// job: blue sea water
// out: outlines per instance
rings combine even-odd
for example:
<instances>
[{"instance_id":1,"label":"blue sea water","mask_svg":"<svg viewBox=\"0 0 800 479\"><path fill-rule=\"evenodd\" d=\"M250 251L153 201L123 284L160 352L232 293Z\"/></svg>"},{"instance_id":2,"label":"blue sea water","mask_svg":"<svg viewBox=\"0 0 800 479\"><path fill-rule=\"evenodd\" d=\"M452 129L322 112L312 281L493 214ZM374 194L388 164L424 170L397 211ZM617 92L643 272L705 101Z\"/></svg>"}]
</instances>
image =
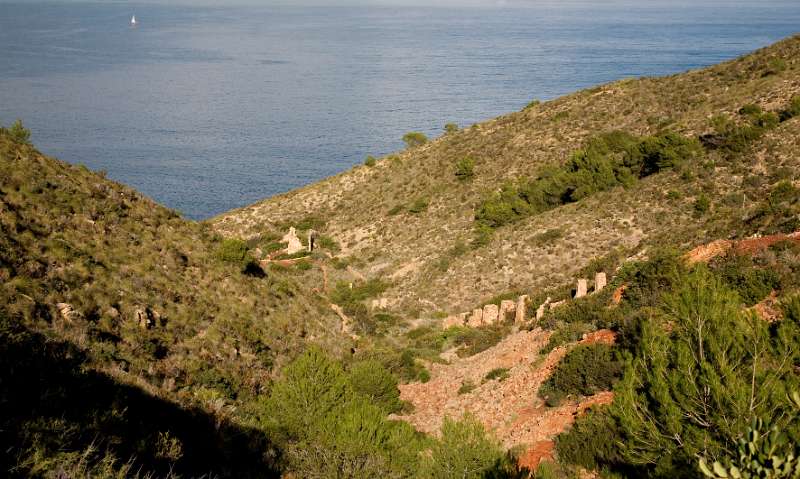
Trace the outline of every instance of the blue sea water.
<instances>
[{"instance_id":1,"label":"blue sea water","mask_svg":"<svg viewBox=\"0 0 800 479\"><path fill-rule=\"evenodd\" d=\"M98 169L194 219L201 219L315 181L362 162L366 154L381 155L401 148L401 135L414 129L435 137L447 121L467 125L524 107L531 99L549 99L592 85L626 77L669 74L717 63L766 45L800 30L800 2L793 0L688 2L608 0L604 1L540 1L522 7L450 8L390 7L200 7L126 3L0 3L0 123L7 125L20 117L32 131L35 144L47 154ZM133 13L140 22L135 29L128 24Z\"/></svg>"}]
</instances>

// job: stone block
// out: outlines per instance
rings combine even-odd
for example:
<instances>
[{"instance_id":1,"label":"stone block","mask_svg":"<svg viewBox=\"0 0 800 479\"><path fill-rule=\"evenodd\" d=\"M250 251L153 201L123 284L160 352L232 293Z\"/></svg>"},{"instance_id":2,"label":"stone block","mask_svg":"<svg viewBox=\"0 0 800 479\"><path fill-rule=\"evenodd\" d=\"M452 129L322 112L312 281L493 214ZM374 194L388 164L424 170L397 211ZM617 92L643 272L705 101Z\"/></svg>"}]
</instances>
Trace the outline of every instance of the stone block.
<instances>
[{"instance_id":1,"label":"stone block","mask_svg":"<svg viewBox=\"0 0 800 479\"><path fill-rule=\"evenodd\" d=\"M602 290L607 284L607 278L605 272L599 272L595 274L594 288L594 292L598 292Z\"/></svg>"},{"instance_id":2,"label":"stone block","mask_svg":"<svg viewBox=\"0 0 800 479\"><path fill-rule=\"evenodd\" d=\"M506 321L510 318L513 318L516 308L516 303L511 300L502 300L500 304L499 311L499 319L502 323Z\"/></svg>"},{"instance_id":3,"label":"stone block","mask_svg":"<svg viewBox=\"0 0 800 479\"><path fill-rule=\"evenodd\" d=\"M470 327L478 327L482 325L483 321L483 310L479 308L474 310L468 320L467 325Z\"/></svg>"},{"instance_id":4,"label":"stone block","mask_svg":"<svg viewBox=\"0 0 800 479\"><path fill-rule=\"evenodd\" d=\"M517 300L515 312L515 318L514 322L518 325L524 323L526 318L526 312L528 297L527 295L521 295Z\"/></svg>"},{"instance_id":5,"label":"stone block","mask_svg":"<svg viewBox=\"0 0 800 479\"><path fill-rule=\"evenodd\" d=\"M574 298L581 298L586 296L588 292L588 279L578 279L576 291Z\"/></svg>"},{"instance_id":6,"label":"stone block","mask_svg":"<svg viewBox=\"0 0 800 479\"><path fill-rule=\"evenodd\" d=\"M493 304L486 304L483 309L483 324L488 325L494 324L498 321L499 317L499 309L497 305Z\"/></svg>"}]
</instances>

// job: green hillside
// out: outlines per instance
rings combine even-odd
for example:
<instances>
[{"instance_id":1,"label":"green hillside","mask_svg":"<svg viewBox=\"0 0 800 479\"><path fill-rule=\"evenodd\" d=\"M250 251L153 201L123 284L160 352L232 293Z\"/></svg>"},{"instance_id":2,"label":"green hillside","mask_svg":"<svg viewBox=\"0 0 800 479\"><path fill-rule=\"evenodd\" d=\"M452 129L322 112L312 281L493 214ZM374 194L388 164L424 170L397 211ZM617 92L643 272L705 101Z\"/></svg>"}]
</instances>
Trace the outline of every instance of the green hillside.
<instances>
[{"instance_id":1,"label":"green hillside","mask_svg":"<svg viewBox=\"0 0 800 479\"><path fill-rule=\"evenodd\" d=\"M401 402L401 388L437 381L436 368L481 354L504 356L503 338L534 337L545 345L530 362L489 370L477 384L457 376L460 396L515 378L521 369L541 373L539 394L513 399L536 418L566 404L576 408L549 436L553 462L536 463L535 477L693 477L770 468L781 471L748 477L798 477L800 386L800 247L792 232L800 231L800 37L796 36L742 58L713 67L668 77L623 80L542 103L534 102L522 111L460 129L451 127L435 141L408 135L409 148L319 182L197 224L97 172L41 155L20 123L0 130L0 470L12 477L121 477L498 478L529 477L518 465L536 445L513 442L510 450L484 427L481 406L465 417L443 418L437 435L423 434L404 421L426 397ZM523 323L441 329L444 316L527 294L531 305ZM610 286L585 298L571 300L575 278L607 272ZM722 238L730 249L705 263L688 264L683 255L688 249ZM315 251L284 252L282 237L293 226L303 242L316 231ZM535 308L548 297L567 302L534 320ZM614 345L581 342L585 334L599 331L616 339ZM599 392L614 397L580 415L580 405ZM749 244L734 240L780 234Z\"/></svg>"}]
</instances>

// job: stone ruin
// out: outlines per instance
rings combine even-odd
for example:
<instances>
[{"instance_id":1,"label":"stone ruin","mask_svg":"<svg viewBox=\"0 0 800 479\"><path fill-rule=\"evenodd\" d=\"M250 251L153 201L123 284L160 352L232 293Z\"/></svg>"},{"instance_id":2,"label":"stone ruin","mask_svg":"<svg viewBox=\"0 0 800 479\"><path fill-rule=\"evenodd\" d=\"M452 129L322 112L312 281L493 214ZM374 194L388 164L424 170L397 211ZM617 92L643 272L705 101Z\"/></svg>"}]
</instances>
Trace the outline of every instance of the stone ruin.
<instances>
[{"instance_id":1,"label":"stone ruin","mask_svg":"<svg viewBox=\"0 0 800 479\"><path fill-rule=\"evenodd\" d=\"M529 295L521 295L515 300L503 300L498 304L488 304L471 312L463 313L446 317L442 322L443 329L455 326L465 326L473 328L498 323L504 323L513 320L513 324L520 325L526 323L527 304L529 300ZM548 297L537 309L534 316L536 321L543 318L547 310L552 310L566 303L567 299L552 303L552 298ZM593 288L591 294L597 293L605 288L608 282L606 273L598 271L595 275ZM577 280L577 286L575 292L574 299L578 299L589 295L589 280L582 278Z\"/></svg>"},{"instance_id":2,"label":"stone ruin","mask_svg":"<svg viewBox=\"0 0 800 479\"><path fill-rule=\"evenodd\" d=\"M298 236L294 227L290 227L289 231L281 240L282 242L287 243L286 254L290 255L295 254L306 249L302 244Z\"/></svg>"},{"instance_id":3,"label":"stone ruin","mask_svg":"<svg viewBox=\"0 0 800 479\"><path fill-rule=\"evenodd\" d=\"M316 246L316 242L318 237L318 233L314 230L312 229L308 231L307 242L307 252L312 253Z\"/></svg>"}]
</instances>

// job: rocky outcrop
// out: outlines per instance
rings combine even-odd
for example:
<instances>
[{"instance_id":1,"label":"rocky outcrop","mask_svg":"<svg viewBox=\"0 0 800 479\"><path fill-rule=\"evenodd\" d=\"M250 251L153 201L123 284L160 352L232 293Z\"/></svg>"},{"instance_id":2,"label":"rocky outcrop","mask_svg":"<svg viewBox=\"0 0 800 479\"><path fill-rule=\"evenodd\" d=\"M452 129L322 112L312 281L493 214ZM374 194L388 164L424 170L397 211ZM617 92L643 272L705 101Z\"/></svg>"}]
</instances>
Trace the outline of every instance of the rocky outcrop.
<instances>
[{"instance_id":1,"label":"rocky outcrop","mask_svg":"<svg viewBox=\"0 0 800 479\"><path fill-rule=\"evenodd\" d=\"M82 318L81 313L74 309L73 306L67 303L57 303L56 307L62 319L68 322L72 322L81 318Z\"/></svg>"},{"instance_id":2,"label":"rocky outcrop","mask_svg":"<svg viewBox=\"0 0 800 479\"><path fill-rule=\"evenodd\" d=\"M707 262L719 256L732 252L739 254L753 254L769 247L776 243L783 241L787 241L800 242L800 231L789 234L780 234L749 238L741 240L717 240L707 244L696 247L683 257L689 265L701 262Z\"/></svg>"}]
</instances>

